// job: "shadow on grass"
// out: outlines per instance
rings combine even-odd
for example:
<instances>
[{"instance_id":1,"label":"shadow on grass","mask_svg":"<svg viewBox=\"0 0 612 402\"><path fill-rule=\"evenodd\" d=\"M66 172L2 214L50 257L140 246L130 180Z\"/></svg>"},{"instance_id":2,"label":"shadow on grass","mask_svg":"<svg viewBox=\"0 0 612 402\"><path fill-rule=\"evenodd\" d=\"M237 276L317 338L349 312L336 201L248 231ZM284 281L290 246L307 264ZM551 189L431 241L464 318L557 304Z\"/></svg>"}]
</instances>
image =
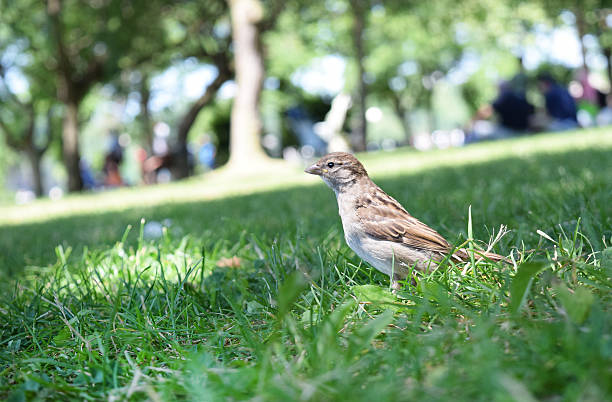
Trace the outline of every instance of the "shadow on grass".
<instances>
[{"instance_id":1,"label":"shadow on grass","mask_svg":"<svg viewBox=\"0 0 612 402\"><path fill-rule=\"evenodd\" d=\"M533 247L540 241L535 231L539 229L552 235L561 228L572 232L580 217L582 230L593 243L595 250L602 249L601 238L612 234L612 182L609 177L610 156L607 150L591 150L522 158L511 158L454 168L440 168L407 175L389 176L375 180L383 189L395 197L415 216L436 229L453 243L465 233L468 206L472 205L475 237L487 241L491 231L505 223L513 232L503 239L498 251L506 252L524 242L527 247ZM333 193L322 184L316 186L298 187L208 201L166 204L158 207L134 208L119 212L105 212L54 219L41 223L4 227L0 234L0 272L16 275L27 265L41 266L56 262L54 250L57 245L73 248L76 255L80 255L84 247L100 250L119 241L128 225L134 226L128 238L128 244L136 241L141 218L148 221L169 222L169 230L173 238L178 240L188 234L213 244L223 239L231 244L252 233L261 240L271 242L289 238L323 239L326 234L337 232L338 247L343 246L341 226Z\"/></svg>"}]
</instances>

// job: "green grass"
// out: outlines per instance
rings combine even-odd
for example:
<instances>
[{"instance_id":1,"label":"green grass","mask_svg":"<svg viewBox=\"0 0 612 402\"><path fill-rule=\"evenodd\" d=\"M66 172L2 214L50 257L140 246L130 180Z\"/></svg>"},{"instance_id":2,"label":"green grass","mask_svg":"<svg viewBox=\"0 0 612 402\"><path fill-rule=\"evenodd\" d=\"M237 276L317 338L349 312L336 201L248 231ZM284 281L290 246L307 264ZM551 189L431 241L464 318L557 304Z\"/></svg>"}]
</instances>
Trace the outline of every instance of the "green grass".
<instances>
[{"instance_id":1,"label":"green grass","mask_svg":"<svg viewBox=\"0 0 612 402\"><path fill-rule=\"evenodd\" d=\"M256 176L230 177L224 173L165 186L72 197L61 202L42 201L23 207L0 208L0 273L4 278L0 300L0 396L16 399L93 399L214 400L259 398L266 400L416 400L604 400L612 398L612 178L612 133L600 130L520 139L423 154L404 151L366 155L363 159L379 185L405 205L407 209L457 245L475 238L475 247L484 247L504 223L511 230L494 247L494 251L515 257L518 267L478 263L476 267L446 266L413 285L407 282L398 298L387 291L389 279L362 263L344 243L333 192L296 169L279 164ZM160 238L147 238L140 219L168 224ZM240 260L239 266L224 266L234 256ZM468 208L471 204L471 224L468 228Z\"/></svg>"}]
</instances>

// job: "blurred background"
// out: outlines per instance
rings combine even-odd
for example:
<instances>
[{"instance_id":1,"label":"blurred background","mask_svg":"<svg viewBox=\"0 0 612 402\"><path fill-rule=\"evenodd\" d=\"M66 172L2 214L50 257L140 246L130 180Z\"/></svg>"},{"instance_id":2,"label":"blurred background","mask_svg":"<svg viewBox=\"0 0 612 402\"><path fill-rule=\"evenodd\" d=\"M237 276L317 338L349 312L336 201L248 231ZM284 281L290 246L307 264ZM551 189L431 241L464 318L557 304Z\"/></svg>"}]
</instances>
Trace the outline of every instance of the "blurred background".
<instances>
[{"instance_id":1,"label":"blurred background","mask_svg":"<svg viewBox=\"0 0 612 402\"><path fill-rule=\"evenodd\" d=\"M606 0L475 0L387 1L363 0L216 0L184 1L144 0L0 0L0 203L26 203L38 197L61 198L69 192L90 191L174 181L222 167L243 170L277 157L297 163L331 151L364 151L410 147L423 151L436 148L459 147L474 142L611 124L612 1Z\"/></svg>"}]
</instances>

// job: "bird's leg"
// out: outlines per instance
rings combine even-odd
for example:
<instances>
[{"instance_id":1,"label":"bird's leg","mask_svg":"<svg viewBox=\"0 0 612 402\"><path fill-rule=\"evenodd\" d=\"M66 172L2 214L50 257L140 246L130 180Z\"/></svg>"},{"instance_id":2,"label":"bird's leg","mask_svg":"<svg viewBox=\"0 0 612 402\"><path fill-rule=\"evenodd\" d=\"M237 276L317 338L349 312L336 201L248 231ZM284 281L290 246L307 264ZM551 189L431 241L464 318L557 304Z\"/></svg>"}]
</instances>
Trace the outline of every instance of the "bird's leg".
<instances>
[{"instance_id":1,"label":"bird's leg","mask_svg":"<svg viewBox=\"0 0 612 402\"><path fill-rule=\"evenodd\" d=\"M400 278L401 279L398 275L394 274L390 277L390 278L392 293L394 294L398 293L396 292L401 289L401 285L399 282Z\"/></svg>"}]
</instances>

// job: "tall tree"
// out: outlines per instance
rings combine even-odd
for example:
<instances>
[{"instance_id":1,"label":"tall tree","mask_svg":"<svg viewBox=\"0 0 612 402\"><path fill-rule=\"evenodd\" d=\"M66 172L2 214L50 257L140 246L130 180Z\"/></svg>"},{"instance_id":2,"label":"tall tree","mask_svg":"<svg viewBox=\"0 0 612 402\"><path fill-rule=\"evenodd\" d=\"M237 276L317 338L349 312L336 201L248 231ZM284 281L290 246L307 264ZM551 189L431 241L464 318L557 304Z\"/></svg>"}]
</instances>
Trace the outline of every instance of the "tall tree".
<instances>
[{"instance_id":1,"label":"tall tree","mask_svg":"<svg viewBox=\"0 0 612 402\"><path fill-rule=\"evenodd\" d=\"M196 57L200 62L215 66L218 75L203 90L201 96L191 103L180 119L177 128L177 139L176 148L174 153L176 162L175 173L179 179L191 175L188 150L188 136L198 116L203 108L211 104L222 85L232 78L231 38L231 30L226 27L229 23L228 6L224 0L209 1L201 3L191 4L189 13L184 12L187 6L182 6L175 15L175 21L182 26L186 36L180 54L184 57Z\"/></svg>"},{"instance_id":2,"label":"tall tree","mask_svg":"<svg viewBox=\"0 0 612 402\"><path fill-rule=\"evenodd\" d=\"M366 110L366 100L368 92L368 87L366 81L366 71L364 66L366 54L366 47L364 35L366 27L367 17L371 6L369 0L349 0L350 8L353 16L352 39L354 50L354 57L357 68L357 81L356 100L355 104L356 108L356 115L355 122L351 136L351 143L355 151L362 152L366 150L367 129Z\"/></svg>"},{"instance_id":3,"label":"tall tree","mask_svg":"<svg viewBox=\"0 0 612 402\"><path fill-rule=\"evenodd\" d=\"M164 43L162 30L159 26L159 13L152 11L163 4L158 2L134 1L128 3L117 0L88 4L67 0L47 0L47 13L55 61L54 69L58 80L58 99L66 106L62 133L63 153L64 161L68 174L68 191L80 191L83 185L80 174L79 129L79 108L84 98L97 83L106 81L125 69L151 58L160 50L160 45Z\"/></svg>"},{"instance_id":4,"label":"tall tree","mask_svg":"<svg viewBox=\"0 0 612 402\"><path fill-rule=\"evenodd\" d=\"M216 77L202 89L201 95L194 100L188 102L180 101L173 129L175 139L172 143L168 160L174 177L179 179L189 176L192 172L191 156L188 150L189 135L201 111L213 102L220 87L232 78L233 65L231 43L231 32L228 5L225 0L209 0L205 1L182 2L169 4L164 8L163 20L166 27L166 47L152 57L136 66L138 80L131 80L132 74L122 74L113 84L116 90L124 96L131 92L137 92L140 99L140 111L139 126L143 133L143 138L149 151L152 151L153 139L153 118L148 104L151 98L150 77L176 63L188 60L197 60L199 63L214 67L217 73Z\"/></svg>"},{"instance_id":5,"label":"tall tree","mask_svg":"<svg viewBox=\"0 0 612 402\"><path fill-rule=\"evenodd\" d=\"M185 178L191 174L189 161L188 148L188 135L199 114L203 108L212 102L216 94L222 85L231 78L231 74L229 65L229 61L220 61L214 65L217 67L217 75L213 81L208 85L200 97L194 101L185 113L180 121L177 132L177 150L176 148L177 163L176 170L178 178ZM228 56L223 54L218 57L224 59Z\"/></svg>"},{"instance_id":6,"label":"tall tree","mask_svg":"<svg viewBox=\"0 0 612 402\"><path fill-rule=\"evenodd\" d=\"M42 177L41 164L43 156L48 149L54 136L53 114L51 107L47 106L46 123L41 125L36 104L31 100L26 102L21 101L5 84L0 99L0 130L4 135L5 143L16 152L25 154L30 165L35 196L40 197L44 195L44 189ZM47 102L36 102L41 105ZM0 73L2 68L0 65Z\"/></svg>"},{"instance_id":7,"label":"tall tree","mask_svg":"<svg viewBox=\"0 0 612 402\"><path fill-rule=\"evenodd\" d=\"M607 22L610 15L612 15L612 2L609 0L539 0L543 7L552 18L557 18L563 10L571 11L575 17L575 24L578 34L581 47L583 69L588 70L587 59L587 50L584 44L584 39L587 34L593 35L598 41L603 55L606 59L608 64L607 73L610 84L612 85L612 44L612 31Z\"/></svg>"},{"instance_id":8,"label":"tall tree","mask_svg":"<svg viewBox=\"0 0 612 402\"><path fill-rule=\"evenodd\" d=\"M330 0L323 2L294 1L286 7L290 12L284 13L280 25L283 37L274 38L277 49L271 49L275 59L273 63L277 70L295 70L311 59L328 55L340 56L348 62L345 86L345 90L351 94L352 101L350 143L354 150L361 151L366 150L367 136L367 122L365 116L371 75L368 70L369 48L373 44L370 39L371 32L369 24L372 6L383 7L381 2L370 0ZM295 24L300 24L301 29L295 30ZM284 45L283 40L291 45Z\"/></svg>"},{"instance_id":9,"label":"tall tree","mask_svg":"<svg viewBox=\"0 0 612 402\"><path fill-rule=\"evenodd\" d=\"M103 54L97 55L90 59L84 68L77 70L76 61L70 56L75 54L70 50L63 20L64 5L61 0L47 0L47 12L52 41L55 48L56 60L55 68L58 79L58 98L65 106L65 113L62 132L62 145L64 162L68 175L68 191L78 191L84 188L80 173L79 130L79 105L92 86L102 77Z\"/></svg>"},{"instance_id":10,"label":"tall tree","mask_svg":"<svg viewBox=\"0 0 612 402\"><path fill-rule=\"evenodd\" d=\"M163 19L165 0L136 0L128 2L120 0L111 0L100 2L84 2L77 0L48 0L44 3L32 0L7 3L0 15L0 21L11 30L14 41L28 43L24 53L31 55L31 63L43 66L51 73L48 78L56 82L58 100L63 104L62 146L64 163L68 174L68 191L78 191L83 188L80 173L79 133L81 120L80 107L84 98L97 84L109 81L121 71L134 67L157 54L165 48L165 40Z\"/></svg>"},{"instance_id":11,"label":"tall tree","mask_svg":"<svg viewBox=\"0 0 612 402\"><path fill-rule=\"evenodd\" d=\"M153 135L153 123L149 103L151 98L150 79L149 74L145 73L141 77L138 90L140 97L140 120L143 134L144 134L147 152L151 153L153 150L154 133Z\"/></svg>"},{"instance_id":12,"label":"tall tree","mask_svg":"<svg viewBox=\"0 0 612 402\"><path fill-rule=\"evenodd\" d=\"M32 66L28 65L29 57L24 57L22 52L26 44L20 41L14 41L10 28L0 31L0 54L4 54L0 59L0 131L7 146L16 152L25 156L30 165L33 189L37 197L44 195L41 167L42 158L56 137L55 133L59 131L54 111L55 81L49 78L47 69L36 63ZM14 86L16 82L22 82L15 90Z\"/></svg>"},{"instance_id":13,"label":"tall tree","mask_svg":"<svg viewBox=\"0 0 612 402\"><path fill-rule=\"evenodd\" d=\"M283 7L283 2L279 0L267 2L269 12L265 13L263 4L258 0L228 0L231 18L235 72L235 79L237 87L236 94L232 105L230 135L230 158L228 164L233 168L243 168L268 158L261 145L262 122L259 109L261 92L265 76L263 52L261 34L272 28Z\"/></svg>"},{"instance_id":14,"label":"tall tree","mask_svg":"<svg viewBox=\"0 0 612 402\"><path fill-rule=\"evenodd\" d=\"M229 0L235 57L235 77L237 88L232 108L230 132L230 153L229 166L240 167L248 165L251 161L264 159L265 155L260 143L262 124L259 108L260 97L264 76L264 65L258 24L262 21L264 12L262 5L258 0Z\"/></svg>"},{"instance_id":15,"label":"tall tree","mask_svg":"<svg viewBox=\"0 0 612 402\"><path fill-rule=\"evenodd\" d=\"M450 1L440 0L436 2L385 2L385 7L379 6L370 16L369 32L371 45L368 49L368 57L366 66L372 78L371 95L383 104L387 103L395 113L404 131L406 143L410 143L412 135L411 115L417 108L428 112L428 128L433 131L436 127L436 118L433 112L433 92L437 81L458 63L462 55L462 46L455 41L456 25L460 22L459 13ZM382 42L385 46L375 46ZM440 9L446 10L441 14Z\"/></svg>"}]
</instances>

